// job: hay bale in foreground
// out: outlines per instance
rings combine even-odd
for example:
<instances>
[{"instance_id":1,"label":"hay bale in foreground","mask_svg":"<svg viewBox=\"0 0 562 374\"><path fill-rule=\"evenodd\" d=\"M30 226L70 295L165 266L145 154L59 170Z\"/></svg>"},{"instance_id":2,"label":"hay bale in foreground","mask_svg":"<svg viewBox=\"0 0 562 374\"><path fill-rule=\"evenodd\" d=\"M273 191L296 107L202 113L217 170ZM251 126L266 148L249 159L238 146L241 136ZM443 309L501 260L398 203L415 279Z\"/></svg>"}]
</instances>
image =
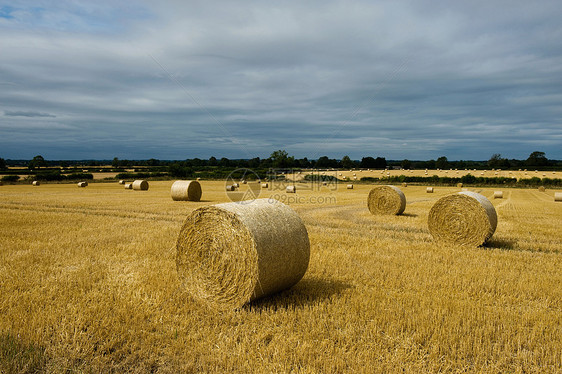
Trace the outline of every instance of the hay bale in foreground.
<instances>
[{"instance_id":1,"label":"hay bale in foreground","mask_svg":"<svg viewBox=\"0 0 562 374\"><path fill-rule=\"evenodd\" d=\"M387 185L389 186L381 186L373 188L369 193L367 200L367 205L370 212L375 215L383 214L396 215L403 213L406 205L406 199L402 191L398 187Z\"/></svg>"},{"instance_id":2,"label":"hay bale in foreground","mask_svg":"<svg viewBox=\"0 0 562 374\"><path fill-rule=\"evenodd\" d=\"M482 195L474 192L464 191L447 196L441 198L434 204L429 213L428 220L428 226L431 234L436 241L451 243L461 245L478 246L482 245L491 238L495 231L497 226L497 214L495 209L489 200Z\"/></svg>"},{"instance_id":3,"label":"hay bale in foreground","mask_svg":"<svg viewBox=\"0 0 562 374\"><path fill-rule=\"evenodd\" d=\"M538 189L540 192L545 192L546 190L544 186L539 186Z\"/></svg>"},{"instance_id":4,"label":"hay bale in foreground","mask_svg":"<svg viewBox=\"0 0 562 374\"><path fill-rule=\"evenodd\" d=\"M354 187L354 185L353 184L349 184L345 187L348 189L353 189Z\"/></svg>"},{"instance_id":5,"label":"hay bale in foreground","mask_svg":"<svg viewBox=\"0 0 562 374\"><path fill-rule=\"evenodd\" d=\"M119 180L119 182L118 183L122 185L124 185L126 183L125 180Z\"/></svg>"},{"instance_id":6,"label":"hay bale in foreground","mask_svg":"<svg viewBox=\"0 0 562 374\"><path fill-rule=\"evenodd\" d=\"M292 185L291 186L287 186L286 189L286 193L296 193L296 186Z\"/></svg>"},{"instance_id":7,"label":"hay bale in foreground","mask_svg":"<svg viewBox=\"0 0 562 374\"><path fill-rule=\"evenodd\" d=\"M494 199L499 199L503 198L503 191L494 191Z\"/></svg>"},{"instance_id":8,"label":"hay bale in foreground","mask_svg":"<svg viewBox=\"0 0 562 374\"><path fill-rule=\"evenodd\" d=\"M88 183L83 181L84 182L78 182L77 185L79 187L84 187L88 186Z\"/></svg>"},{"instance_id":9,"label":"hay bale in foreground","mask_svg":"<svg viewBox=\"0 0 562 374\"><path fill-rule=\"evenodd\" d=\"M426 189L426 193L432 193L434 192L434 188L432 187L427 187Z\"/></svg>"},{"instance_id":10,"label":"hay bale in foreground","mask_svg":"<svg viewBox=\"0 0 562 374\"><path fill-rule=\"evenodd\" d=\"M38 181L33 181L32 184L34 186L39 186L40 184L40 182Z\"/></svg>"},{"instance_id":11,"label":"hay bale in foreground","mask_svg":"<svg viewBox=\"0 0 562 374\"><path fill-rule=\"evenodd\" d=\"M250 202L225 203L196 209L186 219L179 233L176 248L176 266L180 281L194 299L210 308L222 310L236 309L251 301L291 287L303 277L307 269L310 257L310 245L306 228L298 214L286 205L272 199L258 199Z\"/></svg>"},{"instance_id":12,"label":"hay bale in foreground","mask_svg":"<svg viewBox=\"0 0 562 374\"><path fill-rule=\"evenodd\" d=\"M124 188L127 189L133 189L133 187L132 183L128 183L124 185Z\"/></svg>"},{"instance_id":13,"label":"hay bale in foreground","mask_svg":"<svg viewBox=\"0 0 562 374\"><path fill-rule=\"evenodd\" d=\"M562 192L556 192L554 195L554 201L557 202L562 201Z\"/></svg>"},{"instance_id":14,"label":"hay bale in foreground","mask_svg":"<svg viewBox=\"0 0 562 374\"><path fill-rule=\"evenodd\" d=\"M133 190L147 190L149 189L149 185L147 181L145 180L135 180L132 184Z\"/></svg>"},{"instance_id":15,"label":"hay bale in foreground","mask_svg":"<svg viewBox=\"0 0 562 374\"><path fill-rule=\"evenodd\" d=\"M268 183L262 183L261 186L263 188L268 188Z\"/></svg>"},{"instance_id":16,"label":"hay bale in foreground","mask_svg":"<svg viewBox=\"0 0 562 374\"><path fill-rule=\"evenodd\" d=\"M200 201L202 193L201 185L198 181L178 180L173 183L171 187L171 196L174 201Z\"/></svg>"}]
</instances>

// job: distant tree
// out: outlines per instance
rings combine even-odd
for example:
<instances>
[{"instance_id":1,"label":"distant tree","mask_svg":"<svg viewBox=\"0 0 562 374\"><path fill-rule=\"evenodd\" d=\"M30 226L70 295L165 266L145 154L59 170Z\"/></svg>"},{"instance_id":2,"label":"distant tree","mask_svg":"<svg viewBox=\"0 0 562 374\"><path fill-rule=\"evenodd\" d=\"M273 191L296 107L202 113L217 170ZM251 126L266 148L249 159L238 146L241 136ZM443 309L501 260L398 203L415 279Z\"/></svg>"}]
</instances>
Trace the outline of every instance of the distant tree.
<instances>
[{"instance_id":1,"label":"distant tree","mask_svg":"<svg viewBox=\"0 0 562 374\"><path fill-rule=\"evenodd\" d=\"M119 161L120 160L116 157L114 157L112 161L112 166L116 168L120 166Z\"/></svg>"},{"instance_id":2,"label":"distant tree","mask_svg":"<svg viewBox=\"0 0 562 374\"><path fill-rule=\"evenodd\" d=\"M148 160L147 160L146 164L148 165L146 166L160 166L160 161L156 159L152 158Z\"/></svg>"},{"instance_id":3,"label":"distant tree","mask_svg":"<svg viewBox=\"0 0 562 374\"><path fill-rule=\"evenodd\" d=\"M7 166L5 160L2 158L0 158L0 169L7 169Z\"/></svg>"},{"instance_id":4,"label":"distant tree","mask_svg":"<svg viewBox=\"0 0 562 374\"><path fill-rule=\"evenodd\" d=\"M525 161L525 165L529 166L540 167L547 166L548 164L548 160L546 157L544 152L543 152L536 151L531 153L527 160Z\"/></svg>"},{"instance_id":5,"label":"distant tree","mask_svg":"<svg viewBox=\"0 0 562 374\"><path fill-rule=\"evenodd\" d=\"M374 158L369 156L367 157L363 157L360 163L360 167L363 168L375 168L376 163Z\"/></svg>"},{"instance_id":6,"label":"distant tree","mask_svg":"<svg viewBox=\"0 0 562 374\"><path fill-rule=\"evenodd\" d=\"M292 167L294 163L294 158L293 156L289 157L287 152L284 150L278 150L271 153L270 158L272 162L272 166L276 168L283 168Z\"/></svg>"},{"instance_id":7,"label":"distant tree","mask_svg":"<svg viewBox=\"0 0 562 374\"><path fill-rule=\"evenodd\" d=\"M45 160L42 155L36 155L28 164L28 169L32 170L37 168L38 169L41 167L46 167L47 165L46 161Z\"/></svg>"},{"instance_id":8,"label":"distant tree","mask_svg":"<svg viewBox=\"0 0 562 374\"><path fill-rule=\"evenodd\" d=\"M211 156L208 161L208 165L211 166L217 166L218 162L216 158L213 156Z\"/></svg>"},{"instance_id":9,"label":"distant tree","mask_svg":"<svg viewBox=\"0 0 562 374\"><path fill-rule=\"evenodd\" d=\"M223 167L230 167L231 165L231 161L227 158L223 157L223 159L222 157L218 163L218 166Z\"/></svg>"},{"instance_id":10,"label":"distant tree","mask_svg":"<svg viewBox=\"0 0 562 374\"><path fill-rule=\"evenodd\" d=\"M380 169L378 168L383 169L387 167L387 163L385 158L383 157L377 157L375 160L375 166L373 167Z\"/></svg>"},{"instance_id":11,"label":"distant tree","mask_svg":"<svg viewBox=\"0 0 562 374\"><path fill-rule=\"evenodd\" d=\"M435 164L435 167L441 169L446 169L450 167L450 165L447 159L447 157L443 156L438 158Z\"/></svg>"},{"instance_id":12,"label":"distant tree","mask_svg":"<svg viewBox=\"0 0 562 374\"><path fill-rule=\"evenodd\" d=\"M402 160L401 164L401 168L404 169L410 169L412 165L411 161L410 161L406 159Z\"/></svg>"},{"instance_id":13,"label":"distant tree","mask_svg":"<svg viewBox=\"0 0 562 374\"><path fill-rule=\"evenodd\" d=\"M349 169L354 167L354 163L353 162L348 155L345 155L341 160L341 167L345 169Z\"/></svg>"}]
</instances>

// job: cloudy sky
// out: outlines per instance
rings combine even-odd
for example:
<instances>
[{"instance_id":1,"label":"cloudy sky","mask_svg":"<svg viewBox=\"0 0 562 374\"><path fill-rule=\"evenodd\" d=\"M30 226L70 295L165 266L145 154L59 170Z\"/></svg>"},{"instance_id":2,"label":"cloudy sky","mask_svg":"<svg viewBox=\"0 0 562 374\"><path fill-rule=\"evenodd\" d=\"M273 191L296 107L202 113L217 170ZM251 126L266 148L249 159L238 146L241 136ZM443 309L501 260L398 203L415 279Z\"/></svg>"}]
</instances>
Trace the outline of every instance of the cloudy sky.
<instances>
[{"instance_id":1,"label":"cloudy sky","mask_svg":"<svg viewBox=\"0 0 562 374\"><path fill-rule=\"evenodd\" d=\"M562 159L562 3L558 1L351 1L144 1L0 1L0 158L31 158L39 153L47 159L148 159L174 159L220 157L236 158L267 157L275 149L283 149L300 158L384 156L388 159L428 159L446 156L451 160L487 160L495 152L505 157L524 159L533 151L544 151L549 159Z\"/></svg>"}]
</instances>

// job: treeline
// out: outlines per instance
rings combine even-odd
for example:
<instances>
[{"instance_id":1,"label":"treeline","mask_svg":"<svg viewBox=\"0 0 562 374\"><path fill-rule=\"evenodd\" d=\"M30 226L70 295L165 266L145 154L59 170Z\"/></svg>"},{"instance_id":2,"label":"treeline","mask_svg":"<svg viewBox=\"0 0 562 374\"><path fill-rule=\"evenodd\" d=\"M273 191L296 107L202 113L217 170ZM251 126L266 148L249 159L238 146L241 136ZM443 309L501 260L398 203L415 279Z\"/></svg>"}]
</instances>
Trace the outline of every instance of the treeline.
<instances>
[{"instance_id":1,"label":"treeline","mask_svg":"<svg viewBox=\"0 0 562 374\"><path fill-rule=\"evenodd\" d=\"M412 183L440 185L455 186L461 182L463 186L474 185L487 185L494 186L501 185L517 187L536 187L540 186L551 187L562 187L562 179L556 178L541 178L535 177L526 179L522 179L499 177L476 177L470 174L459 177L440 177L436 175L428 177L407 176L403 175L379 178L369 177L364 177L359 180L365 182L406 183Z\"/></svg>"}]
</instances>

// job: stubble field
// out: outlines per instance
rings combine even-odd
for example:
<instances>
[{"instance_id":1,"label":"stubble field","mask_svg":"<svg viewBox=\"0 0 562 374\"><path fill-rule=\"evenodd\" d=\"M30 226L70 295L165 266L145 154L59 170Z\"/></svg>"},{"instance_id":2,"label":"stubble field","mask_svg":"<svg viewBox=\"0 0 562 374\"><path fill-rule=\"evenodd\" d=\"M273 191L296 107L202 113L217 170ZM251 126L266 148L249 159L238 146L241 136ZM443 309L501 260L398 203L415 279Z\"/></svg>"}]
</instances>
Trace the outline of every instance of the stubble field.
<instances>
[{"instance_id":1,"label":"stubble field","mask_svg":"<svg viewBox=\"0 0 562 374\"><path fill-rule=\"evenodd\" d=\"M337 372L562 372L562 203L554 202L554 191L504 189L504 199L492 199L494 189L475 189L490 199L498 211L499 225L487 247L465 248L435 243L427 230L427 213L438 198L460 190L436 186L434 194L427 194L425 186L402 187L408 201L404 216L371 216L365 204L370 185L355 185L355 189L320 187L303 188L290 195L281 190L263 190L260 196L281 198L298 212L307 227L312 248L308 273L292 289L229 313L218 313L195 304L177 278L175 267L175 241L186 214L201 206L229 201L222 182L203 182L202 202L175 202L169 197L172 181L151 182L149 191L130 191L115 183L95 183L83 189L74 185L0 186L0 373L31 369L47 372L291 372L304 373Z\"/></svg>"}]
</instances>

